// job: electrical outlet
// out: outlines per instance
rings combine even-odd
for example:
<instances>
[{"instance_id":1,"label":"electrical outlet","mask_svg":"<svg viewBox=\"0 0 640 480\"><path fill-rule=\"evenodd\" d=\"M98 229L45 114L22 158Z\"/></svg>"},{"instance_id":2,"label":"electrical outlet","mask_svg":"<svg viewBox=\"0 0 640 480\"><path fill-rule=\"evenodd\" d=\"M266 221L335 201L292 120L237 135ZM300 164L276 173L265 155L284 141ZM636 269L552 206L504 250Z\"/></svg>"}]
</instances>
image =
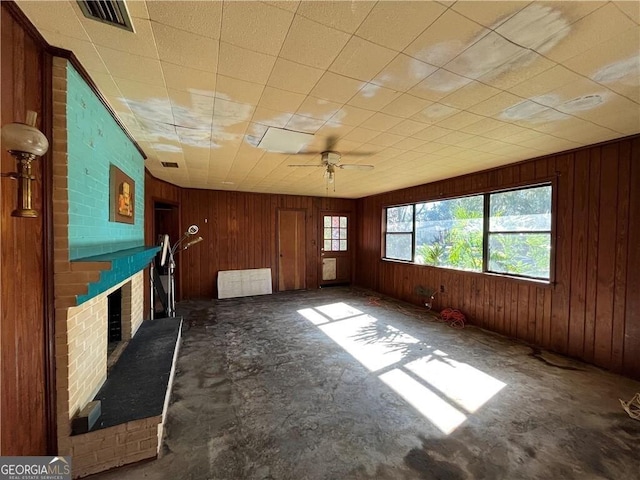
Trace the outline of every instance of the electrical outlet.
<instances>
[{"instance_id":1,"label":"electrical outlet","mask_svg":"<svg viewBox=\"0 0 640 480\"><path fill-rule=\"evenodd\" d=\"M444 293L445 292L445 288L444 285L440 285L440 293Z\"/></svg>"}]
</instances>

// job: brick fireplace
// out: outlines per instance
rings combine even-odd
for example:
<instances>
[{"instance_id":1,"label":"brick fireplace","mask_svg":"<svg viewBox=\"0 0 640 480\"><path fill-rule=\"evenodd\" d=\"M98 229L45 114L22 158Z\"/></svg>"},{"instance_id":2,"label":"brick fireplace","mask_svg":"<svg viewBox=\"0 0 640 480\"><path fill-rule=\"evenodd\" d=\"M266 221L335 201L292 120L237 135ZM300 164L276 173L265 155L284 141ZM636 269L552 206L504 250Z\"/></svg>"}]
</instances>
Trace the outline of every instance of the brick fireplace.
<instances>
[{"instance_id":1,"label":"brick fireplace","mask_svg":"<svg viewBox=\"0 0 640 480\"><path fill-rule=\"evenodd\" d=\"M58 454L73 456L73 477L78 477L156 456L162 440L163 411L145 418L129 419L120 424L98 425L88 433L72 434L72 420L94 399L109 377L110 368L130 341L134 343L143 323L144 271L159 248L144 246L144 158L120 127L96 94L66 59L53 58L53 204L55 331ZM126 173L136 184L134 203L134 224L110 221L110 169L113 164ZM117 291L121 292L119 311L121 343L111 352L109 348L109 296Z\"/></svg>"}]
</instances>

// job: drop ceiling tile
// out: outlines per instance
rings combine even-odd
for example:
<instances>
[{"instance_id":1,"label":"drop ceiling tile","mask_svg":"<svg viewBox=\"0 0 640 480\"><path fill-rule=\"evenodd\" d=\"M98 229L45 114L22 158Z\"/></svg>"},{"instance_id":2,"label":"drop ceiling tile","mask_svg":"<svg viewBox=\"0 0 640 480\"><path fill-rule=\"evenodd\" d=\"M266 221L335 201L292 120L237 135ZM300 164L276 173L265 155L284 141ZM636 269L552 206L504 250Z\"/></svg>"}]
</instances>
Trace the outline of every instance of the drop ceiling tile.
<instances>
[{"instance_id":1,"label":"drop ceiling tile","mask_svg":"<svg viewBox=\"0 0 640 480\"><path fill-rule=\"evenodd\" d=\"M498 114L511 107L523 101L523 98L508 92L502 92L480 103L468 108L467 111L480 115L489 117Z\"/></svg>"},{"instance_id":2,"label":"drop ceiling tile","mask_svg":"<svg viewBox=\"0 0 640 480\"><path fill-rule=\"evenodd\" d=\"M325 121L326 120L322 120L305 116L294 114L290 119L285 126L289 130L314 134L324 125Z\"/></svg>"},{"instance_id":3,"label":"drop ceiling tile","mask_svg":"<svg viewBox=\"0 0 640 480\"><path fill-rule=\"evenodd\" d=\"M285 0L279 1L264 1L263 3L279 8L292 12L296 12L299 7L300 1L289 0Z\"/></svg>"},{"instance_id":4,"label":"drop ceiling tile","mask_svg":"<svg viewBox=\"0 0 640 480\"><path fill-rule=\"evenodd\" d=\"M474 123L480 120L484 117L465 111L463 111L451 116L437 122L438 126L446 128L455 129L460 129L466 126Z\"/></svg>"},{"instance_id":5,"label":"drop ceiling tile","mask_svg":"<svg viewBox=\"0 0 640 480\"><path fill-rule=\"evenodd\" d=\"M640 45L640 26L630 29L618 36L566 61L565 65L572 70L584 75L622 95L626 96L637 102L640 102L640 57L638 53L638 45Z\"/></svg>"},{"instance_id":6,"label":"drop ceiling tile","mask_svg":"<svg viewBox=\"0 0 640 480\"><path fill-rule=\"evenodd\" d=\"M443 69L439 69L428 77L409 90L408 93L427 100L438 101L453 92L469 84L473 80L461 76Z\"/></svg>"},{"instance_id":7,"label":"drop ceiling tile","mask_svg":"<svg viewBox=\"0 0 640 480\"><path fill-rule=\"evenodd\" d=\"M150 18L154 25L159 24L170 26L184 31L215 39L220 39L220 29L222 18L222 8L223 2L193 1L181 1L177 10L175 2L153 1L146 2Z\"/></svg>"},{"instance_id":8,"label":"drop ceiling tile","mask_svg":"<svg viewBox=\"0 0 640 480\"><path fill-rule=\"evenodd\" d=\"M509 70L520 66L520 59L525 55L530 52L512 43L495 33L490 32L475 43L466 50L446 64L446 69L465 77L469 78L476 79L490 72L494 77Z\"/></svg>"},{"instance_id":9,"label":"drop ceiling tile","mask_svg":"<svg viewBox=\"0 0 640 480\"><path fill-rule=\"evenodd\" d=\"M115 96L113 97L121 96L121 93L116 84L113 78L109 74L99 73L93 73L91 76L103 96Z\"/></svg>"},{"instance_id":10,"label":"drop ceiling tile","mask_svg":"<svg viewBox=\"0 0 640 480\"><path fill-rule=\"evenodd\" d=\"M464 126L459 129L462 131L470 134L477 135L486 135L486 133L500 128L509 124L496 120L496 119L484 117L473 123Z\"/></svg>"},{"instance_id":11,"label":"drop ceiling tile","mask_svg":"<svg viewBox=\"0 0 640 480\"><path fill-rule=\"evenodd\" d=\"M312 96L343 104L355 95L359 91L362 86L362 82L330 72L325 72L310 93Z\"/></svg>"},{"instance_id":12,"label":"drop ceiling tile","mask_svg":"<svg viewBox=\"0 0 640 480\"><path fill-rule=\"evenodd\" d=\"M310 96L307 96L305 100L301 104L297 110L297 114L326 121L330 119L340 111L342 104Z\"/></svg>"},{"instance_id":13,"label":"drop ceiling tile","mask_svg":"<svg viewBox=\"0 0 640 480\"><path fill-rule=\"evenodd\" d=\"M383 132L393 127L403 120L400 118L388 115L378 112L365 121L361 125L362 127Z\"/></svg>"},{"instance_id":14,"label":"drop ceiling tile","mask_svg":"<svg viewBox=\"0 0 640 480\"><path fill-rule=\"evenodd\" d=\"M441 103L461 109L465 109L477 104L498 94L500 90L478 82L473 80L472 82L457 90L440 100Z\"/></svg>"},{"instance_id":15,"label":"drop ceiling tile","mask_svg":"<svg viewBox=\"0 0 640 480\"><path fill-rule=\"evenodd\" d=\"M160 86L164 86L164 81L160 61L146 57L142 57L99 46L97 50L108 69L110 74L114 77L125 78L135 81L152 85Z\"/></svg>"},{"instance_id":16,"label":"drop ceiling tile","mask_svg":"<svg viewBox=\"0 0 640 480\"><path fill-rule=\"evenodd\" d=\"M402 94L382 109L382 112L388 114L403 118L409 118L433 103L433 102L407 94Z\"/></svg>"},{"instance_id":17,"label":"drop ceiling tile","mask_svg":"<svg viewBox=\"0 0 640 480\"><path fill-rule=\"evenodd\" d=\"M267 85L289 91L298 93L307 94L311 91L323 74L322 70L311 67L290 61L282 58L278 58L270 75Z\"/></svg>"},{"instance_id":18,"label":"drop ceiling tile","mask_svg":"<svg viewBox=\"0 0 640 480\"><path fill-rule=\"evenodd\" d=\"M280 128L284 128L287 123L293 116L293 114L273 110L262 107L257 107L253 115L252 120L253 123L257 123L264 126L270 126Z\"/></svg>"},{"instance_id":19,"label":"drop ceiling tile","mask_svg":"<svg viewBox=\"0 0 640 480\"><path fill-rule=\"evenodd\" d=\"M413 116L410 119L428 124L437 123L461 112L461 110L438 103L434 103Z\"/></svg>"},{"instance_id":20,"label":"drop ceiling tile","mask_svg":"<svg viewBox=\"0 0 640 480\"><path fill-rule=\"evenodd\" d=\"M346 135L345 135L344 139L353 142L364 143L369 141L380 134L380 132L373 130L366 129L361 127L357 127L350 132Z\"/></svg>"},{"instance_id":21,"label":"drop ceiling tile","mask_svg":"<svg viewBox=\"0 0 640 480\"><path fill-rule=\"evenodd\" d=\"M549 39L547 43L547 50L544 54L548 58L556 62L562 62L607 41L625 31L637 25L611 3L609 3L561 31Z\"/></svg>"},{"instance_id":22,"label":"drop ceiling tile","mask_svg":"<svg viewBox=\"0 0 640 480\"><path fill-rule=\"evenodd\" d=\"M406 91L436 71L437 67L427 64L416 59L403 54L399 54L380 72L376 76L372 81L372 83L399 91Z\"/></svg>"},{"instance_id":23,"label":"drop ceiling tile","mask_svg":"<svg viewBox=\"0 0 640 480\"><path fill-rule=\"evenodd\" d=\"M316 136L324 138L332 136L341 139L345 137L350 131L354 129L354 126L344 125L335 123L328 121L316 132ZM322 148L324 144L320 143L317 148Z\"/></svg>"},{"instance_id":24,"label":"drop ceiling tile","mask_svg":"<svg viewBox=\"0 0 640 480\"><path fill-rule=\"evenodd\" d=\"M422 154L429 154L429 155L433 154L438 153L447 148L447 145L435 142L428 142L423 145L417 147L413 150Z\"/></svg>"},{"instance_id":25,"label":"drop ceiling tile","mask_svg":"<svg viewBox=\"0 0 640 480\"><path fill-rule=\"evenodd\" d=\"M390 103L402 95L402 93L397 91L378 86L370 83L366 83L351 100L349 100L348 104L354 106L375 111L379 111L381 110Z\"/></svg>"},{"instance_id":26,"label":"drop ceiling tile","mask_svg":"<svg viewBox=\"0 0 640 480\"><path fill-rule=\"evenodd\" d=\"M215 72L217 68L218 58L218 41L189 32L165 25L153 23L153 31L160 59L165 62L176 64L211 72Z\"/></svg>"},{"instance_id":27,"label":"drop ceiling tile","mask_svg":"<svg viewBox=\"0 0 640 480\"><path fill-rule=\"evenodd\" d=\"M223 19L221 40L246 49L277 56L281 48L293 17L293 13L282 9L258 2L223 2Z\"/></svg>"},{"instance_id":28,"label":"drop ceiling tile","mask_svg":"<svg viewBox=\"0 0 640 480\"><path fill-rule=\"evenodd\" d=\"M158 54L151 25L148 20L138 19L133 21L135 33L96 21L88 19L80 12L78 12L84 27L94 44L107 47L136 55L158 59Z\"/></svg>"},{"instance_id":29,"label":"drop ceiling tile","mask_svg":"<svg viewBox=\"0 0 640 480\"><path fill-rule=\"evenodd\" d=\"M42 31L45 40L52 45L57 46L72 51L84 67L90 72L105 73L109 73L108 69L99 55L94 45L88 41L84 41L74 38L48 31Z\"/></svg>"},{"instance_id":30,"label":"drop ceiling tile","mask_svg":"<svg viewBox=\"0 0 640 480\"><path fill-rule=\"evenodd\" d=\"M432 65L443 66L488 34L488 30L452 10L448 10L441 16L431 26L403 51L405 53Z\"/></svg>"},{"instance_id":31,"label":"drop ceiling tile","mask_svg":"<svg viewBox=\"0 0 640 480\"><path fill-rule=\"evenodd\" d=\"M328 69L332 72L363 81L368 81L372 78L390 62L396 54L394 51L367 41L357 37L353 36L348 42Z\"/></svg>"},{"instance_id":32,"label":"drop ceiling tile","mask_svg":"<svg viewBox=\"0 0 640 480\"><path fill-rule=\"evenodd\" d=\"M616 7L622 11L631 19L637 24L640 25L640 4L636 1L630 1L626 0L624 1L615 1L613 2Z\"/></svg>"},{"instance_id":33,"label":"drop ceiling tile","mask_svg":"<svg viewBox=\"0 0 640 480\"><path fill-rule=\"evenodd\" d=\"M475 136L470 134L458 131L455 131L450 133L439 138L436 142L448 145L460 146L459 144L465 141L469 141L471 139L475 138Z\"/></svg>"},{"instance_id":34,"label":"drop ceiling tile","mask_svg":"<svg viewBox=\"0 0 640 480\"><path fill-rule=\"evenodd\" d=\"M150 85L146 83L135 82L130 80L126 80L122 78L113 77L113 80L124 98L128 101L134 100L137 101L146 101L150 102L160 99L164 101L169 98L169 97L166 87L158 85Z\"/></svg>"},{"instance_id":35,"label":"drop ceiling tile","mask_svg":"<svg viewBox=\"0 0 640 480\"><path fill-rule=\"evenodd\" d=\"M374 112L349 105L343 105L339 111L330 119L329 123L336 124L342 124L350 126L358 126L360 125L374 114Z\"/></svg>"},{"instance_id":36,"label":"drop ceiling tile","mask_svg":"<svg viewBox=\"0 0 640 480\"><path fill-rule=\"evenodd\" d=\"M357 31L356 35L375 43L392 49L396 51L401 51L441 15L447 8L434 2L419 2L415 1L403 3L403 9L393 2L378 2Z\"/></svg>"},{"instance_id":37,"label":"drop ceiling tile","mask_svg":"<svg viewBox=\"0 0 640 480\"><path fill-rule=\"evenodd\" d=\"M163 71L165 81L167 88L178 90L189 91L201 95L214 96L216 89L216 77L215 73L194 69L165 62L161 62L161 66Z\"/></svg>"},{"instance_id":38,"label":"drop ceiling tile","mask_svg":"<svg viewBox=\"0 0 640 480\"><path fill-rule=\"evenodd\" d=\"M234 78L219 74L217 74L215 95L216 97L241 103L257 104L261 96L264 89L264 85L250 82Z\"/></svg>"},{"instance_id":39,"label":"drop ceiling tile","mask_svg":"<svg viewBox=\"0 0 640 480\"><path fill-rule=\"evenodd\" d=\"M448 134L452 132L451 130L437 126L430 126L425 128L421 131L414 133L412 136L416 138L431 142Z\"/></svg>"},{"instance_id":40,"label":"drop ceiling tile","mask_svg":"<svg viewBox=\"0 0 640 480\"><path fill-rule=\"evenodd\" d=\"M225 43L221 41L218 68L218 73L227 76L256 83L266 84L276 59L276 57L248 50Z\"/></svg>"},{"instance_id":41,"label":"drop ceiling tile","mask_svg":"<svg viewBox=\"0 0 640 480\"><path fill-rule=\"evenodd\" d=\"M338 55L349 39L349 35L307 19L296 14L279 56L292 61L313 67L326 69Z\"/></svg>"},{"instance_id":42,"label":"drop ceiling tile","mask_svg":"<svg viewBox=\"0 0 640 480\"><path fill-rule=\"evenodd\" d=\"M527 80L509 88L509 92L524 98L529 98L543 95L549 92L565 85L580 81L582 77L572 71L561 65L557 65Z\"/></svg>"},{"instance_id":43,"label":"drop ceiling tile","mask_svg":"<svg viewBox=\"0 0 640 480\"><path fill-rule=\"evenodd\" d=\"M296 13L330 27L350 34L354 33L377 2L369 1L348 2L340 1L323 1L315 2L303 1L300 5Z\"/></svg>"},{"instance_id":44,"label":"drop ceiling tile","mask_svg":"<svg viewBox=\"0 0 640 480\"><path fill-rule=\"evenodd\" d=\"M504 37L521 46L542 53L548 51L551 47L547 40L581 18L599 8L607 2L532 2L499 26L495 31Z\"/></svg>"},{"instance_id":45,"label":"drop ceiling tile","mask_svg":"<svg viewBox=\"0 0 640 480\"><path fill-rule=\"evenodd\" d=\"M427 142L419 139L413 138L406 138L396 143L393 147L404 150L413 150L422 146Z\"/></svg>"},{"instance_id":46,"label":"drop ceiling tile","mask_svg":"<svg viewBox=\"0 0 640 480\"><path fill-rule=\"evenodd\" d=\"M403 120L395 126L389 129L388 132L407 136L411 136L418 132L422 131L425 127L424 123L411 120Z\"/></svg>"},{"instance_id":47,"label":"drop ceiling tile","mask_svg":"<svg viewBox=\"0 0 640 480\"><path fill-rule=\"evenodd\" d=\"M55 8L51 8L51 3L47 1L19 1L18 4L20 8L30 20L33 24L38 26L38 30L45 30L56 35L62 35L84 41L90 41L76 13L76 9L79 11L74 2L60 2L55 5ZM67 48L56 43L49 42L53 45ZM50 39L45 35L43 35L48 42Z\"/></svg>"},{"instance_id":48,"label":"drop ceiling tile","mask_svg":"<svg viewBox=\"0 0 640 480\"><path fill-rule=\"evenodd\" d=\"M221 122L221 119L233 119L234 122L242 122L249 121L257 110L254 106L244 103L240 103L220 98L214 98L214 122Z\"/></svg>"},{"instance_id":49,"label":"drop ceiling tile","mask_svg":"<svg viewBox=\"0 0 640 480\"><path fill-rule=\"evenodd\" d=\"M596 124L621 133L625 135L628 135L640 132L640 109L637 103L614 93L609 93L603 102L592 108L579 111L575 111L571 114L578 117L592 122Z\"/></svg>"},{"instance_id":50,"label":"drop ceiling tile","mask_svg":"<svg viewBox=\"0 0 640 480\"><path fill-rule=\"evenodd\" d=\"M526 6L527 2L517 1L498 1L466 2L456 2L451 8L465 17L491 29L495 29L502 23Z\"/></svg>"},{"instance_id":51,"label":"drop ceiling tile","mask_svg":"<svg viewBox=\"0 0 640 480\"><path fill-rule=\"evenodd\" d=\"M284 112L295 113L298 108L305 99L305 95L286 91L266 86L258 105L267 108Z\"/></svg>"},{"instance_id":52,"label":"drop ceiling tile","mask_svg":"<svg viewBox=\"0 0 640 480\"><path fill-rule=\"evenodd\" d=\"M478 78L481 82L502 90L506 90L551 68L557 64L534 52L525 50L522 54L516 57L506 64Z\"/></svg>"}]
</instances>

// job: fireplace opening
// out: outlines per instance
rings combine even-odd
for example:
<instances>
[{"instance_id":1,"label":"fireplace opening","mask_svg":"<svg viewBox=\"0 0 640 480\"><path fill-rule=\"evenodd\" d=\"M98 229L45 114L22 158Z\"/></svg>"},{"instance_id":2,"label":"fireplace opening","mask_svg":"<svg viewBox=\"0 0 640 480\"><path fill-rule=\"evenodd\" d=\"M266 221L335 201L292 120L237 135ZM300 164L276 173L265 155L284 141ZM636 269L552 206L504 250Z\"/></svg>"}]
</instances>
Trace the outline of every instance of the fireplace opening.
<instances>
[{"instance_id":1,"label":"fireplace opening","mask_svg":"<svg viewBox=\"0 0 640 480\"><path fill-rule=\"evenodd\" d=\"M107 324L108 332L108 341L107 352L109 356L114 352L122 340L122 289L120 288L107 296L108 304L108 320Z\"/></svg>"}]
</instances>

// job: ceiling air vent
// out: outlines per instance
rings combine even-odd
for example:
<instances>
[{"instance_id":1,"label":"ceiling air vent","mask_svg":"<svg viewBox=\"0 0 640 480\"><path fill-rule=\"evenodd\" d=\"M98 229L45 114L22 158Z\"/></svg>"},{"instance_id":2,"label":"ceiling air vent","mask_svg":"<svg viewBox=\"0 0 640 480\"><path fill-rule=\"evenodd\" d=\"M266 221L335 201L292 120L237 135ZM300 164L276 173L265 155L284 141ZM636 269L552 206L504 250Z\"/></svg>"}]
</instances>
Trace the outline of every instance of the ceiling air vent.
<instances>
[{"instance_id":1,"label":"ceiling air vent","mask_svg":"<svg viewBox=\"0 0 640 480\"><path fill-rule=\"evenodd\" d=\"M163 162L165 161L161 162L162 166L166 168L179 168L178 163L174 162Z\"/></svg>"},{"instance_id":2,"label":"ceiling air vent","mask_svg":"<svg viewBox=\"0 0 640 480\"><path fill-rule=\"evenodd\" d=\"M80 8L86 17L133 32L132 24L127 9L123 0L77 0Z\"/></svg>"}]
</instances>

